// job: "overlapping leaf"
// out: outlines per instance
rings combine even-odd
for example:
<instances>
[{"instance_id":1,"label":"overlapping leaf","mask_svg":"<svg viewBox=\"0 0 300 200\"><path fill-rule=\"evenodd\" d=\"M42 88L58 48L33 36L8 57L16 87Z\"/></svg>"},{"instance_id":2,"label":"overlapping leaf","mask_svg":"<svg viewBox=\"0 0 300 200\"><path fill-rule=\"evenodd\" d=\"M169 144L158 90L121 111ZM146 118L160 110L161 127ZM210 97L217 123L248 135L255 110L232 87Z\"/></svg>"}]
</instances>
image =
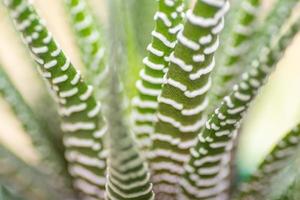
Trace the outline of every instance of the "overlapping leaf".
<instances>
[{"instance_id":1,"label":"overlapping leaf","mask_svg":"<svg viewBox=\"0 0 300 200\"><path fill-rule=\"evenodd\" d=\"M254 99L260 87L265 83L268 76L274 68L281 57L284 51L287 47L300 28L299 18L288 31L275 42L263 48L259 58L253 61L251 70L243 75L241 82L234 87L234 91L228 96L226 96L222 102L220 107L216 109L214 113L207 122L204 131L199 135L197 145L191 149L192 157L188 164L185 168L186 172L185 179L182 184L186 199L193 198L201 199L212 198L218 198L229 199L227 191L230 187L231 182L226 178L230 175L230 170L231 150L234 142L237 135L237 131L243 118L244 114L247 110L250 102Z\"/></svg>"},{"instance_id":2,"label":"overlapping leaf","mask_svg":"<svg viewBox=\"0 0 300 200\"><path fill-rule=\"evenodd\" d=\"M205 123L206 118L203 114L209 102L206 95L211 86L211 72L215 65L215 60L214 55L219 46L219 35L224 25L224 18L225 14L229 8L229 1L197 1L195 6L192 10L188 10L186 14L186 22L183 29L178 36L178 41L174 51L169 58L170 62L169 69L164 81L162 92L158 99L159 106L157 115L158 119L155 125L155 130L153 136L153 149L151 152L151 168L153 172L153 181L156 192L173 199L178 194L179 186L179 181L182 177L183 171L183 165L189 160L190 156L189 149L196 144L196 136Z\"/></svg>"}]
</instances>

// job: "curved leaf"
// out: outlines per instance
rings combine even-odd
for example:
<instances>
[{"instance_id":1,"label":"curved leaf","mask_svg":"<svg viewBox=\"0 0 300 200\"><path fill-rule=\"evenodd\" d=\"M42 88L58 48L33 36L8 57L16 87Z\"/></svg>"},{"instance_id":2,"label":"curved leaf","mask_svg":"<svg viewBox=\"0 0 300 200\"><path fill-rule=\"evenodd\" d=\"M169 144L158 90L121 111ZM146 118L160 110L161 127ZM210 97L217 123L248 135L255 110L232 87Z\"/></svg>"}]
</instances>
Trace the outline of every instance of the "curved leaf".
<instances>
[{"instance_id":1,"label":"curved leaf","mask_svg":"<svg viewBox=\"0 0 300 200\"><path fill-rule=\"evenodd\" d=\"M146 163L141 157L129 131L122 118L124 109L122 108L122 104L120 100L120 85L118 80L116 71L112 71L110 86L110 92L108 98L107 116L109 128L109 144L108 173L108 177L106 191L107 200L112 200L116 199L121 200L154 200L154 194L152 190L152 185L150 182L150 175Z\"/></svg>"},{"instance_id":2,"label":"curved leaf","mask_svg":"<svg viewBox=\"0 0 300 200\"><path fill-rule=\"evenodd\" d=\"M47 163L47 165L50 165L50 170L54 170L54 172L62 173L65 168L65 162L63 156L64 155L60 155L61 152L57 150L57 148L53 142L53 141L49 135L45 134L45 132L39 123L39 120L38 120L29 106L25 101L22 96L18 91L2 67L0 65L0 93L8 103L12 109L15 114L21 122L25 130L30 136L33 144L37 149L39 151L39 155L42 161Z\"/></svg>"},{"instance_id":3,"label":"curved leaf","mask_svg":"<svg viewBox=\"0 0 300 200\"><path fill-rule=\"evenodd\" d=\"M174 49L178 32L182 29L182 19L181 15L183 10L183 4L182 0L174 0L168 1L160 0L158 3L158 10L155 15L156 25L155 29L152 33L152 42L147 46L148 56L143 60L145 67L140 72L140 80L138 80L136 84L138 91L138 96L133 99L133 105L135 109L133 113L134 125L134 131L136 135L140 146L145 149L149 148L151 145L151 139L150 137L153 133L153 125L156 119L157 103L157 98L161 92L161 88L163 83L163 77L168 67L170 55Z\"/></svg>"},{"instance_id":4,"label":"curved leaf","mask_svg":"<svg viewBox=\"0 0 300 200\"><path fill-rule=\"evenodd\" d=\"M105 50L102 33L97 23L95 17L90 13L92 13L88 7L86 0L64 0L70 16L72 27L74 31L77 38L77 42L79 47L80 47L82 59L86 67L87 81L91 83L96 89L96 93L97 97L104 97L105 93L103 88L105 79L108 72L108 67L105 60Z\"/></svg>"},{"instance_id":5,"label":"curved leaf","mask_svg":"<svg viewBox=\"0 0 300 200\"><path fill-rule=\"evenodd\" d=\"M155 130L153 136L153 149L151 152L151 168L153 172L153 181L155 185L155 191L174 199L179 190L179 181L182 177L184 171L183 166L190 158L189 148L195 145L197 135L204 125L207 117L203 114L209 102L206 95L211 86L211 72L215 65L215 60L214 55L219 46L219 35L224 25L224 16L229 8L229 2L225 0L217 1L204 1L198 0L193 10L187 11L186 20L183 31L178 34L178 41L174 51L170 57L170 64L168 72L165 78L161 94L158 99L159 106L157 115L158 119L155 125ZM179 199L184 198L180 196Z\"/></svg>"},{"instance_id":6,"label":"curved leaf","mask_svg":"<svg viewBox=\"0 0 300 200\"><path fill-rule=\"evenodd\" d=\"M272 178L281 170L288 165L288 160L290 160L293 155L298 152L296 150L299 145L300 139L300 125L298 125L282 138L274 147L266 157L260 164L254 174L244 183L243 182L237 197L237 199L245 200L251 198L257 198L255 199L263 198L263 193L267 186L268 187Z\"/></svg>"},{"instance_id":7,"label":"curved leaf","mask_svg":"<svg viewBox=\"0 0 300 200\"><path fill-rule=\"evenodd\" d=\"M239 76L243 70L240 67L241 62L251 49L251 45L253 36L257 30L257 20L261 4L261 0L243 0L240 5L240 9L238 10L238 14L236 14L237 20L236 24L232 25L232 29L234 29L230 31L230 39L228 39L228 44L226 44L222 51L223 55L220 57L224 58L218 63L220 65L217 70L215 81L215 86L212 90L212 98L210 107L214 108L223 98L229 92L236 80Z\"/></svg>"},{"instance_id":8,"label":"curved leaf","mask_svg":"<svg viewBox=\"0 0 300 200\"><path fill-rule=\"evenodd\" d=\"M276 65L281 56L300 28L299 18L288 31L275 42L263 48L259 58L252 62L252 69L243 75L242 81L233 88L233 92L223 100L220 107L215 110L215 111L207 122L204 130L198 137L197 145L191 149L192 158L190 159L189 164L185 167L186 173L182 188L186 194L190 194L195 198L201 199L210 198L217 198L229 199L227 191L230 187L231 181L227 178L230 174L230 169L231 151L234 142L237 135L237 131L243 118L245 112L248 110L249 104L254 98L261 87L266 81L268 76Z\"/></svg>"},{"instance_id":9,"label":"curved leaf","mask_svg":"<svg viewBox=\"0 0 300 200\"><path fill-rule=\"evenodd\" d=\"M69 60L58 46L51 35L45 27L42 21L33 8L26 0L5 0L4 2L9 10L17 28L22 34L25 43L30 49L35 60L39 64L41 73L49 85L50 90L58 103L60 113L62 117L62 128L65 133L64 138L64 143L67 150L65 154L69 164L69 172L74 177L73 186L77 189L86 197L100 199L104 199L105 183L105 173L106 163L104 147L102 139L106 129L103 119L99 114L101 108L100 104L96 101L93 95L93 87L86 84L83 81L79 72L73 66Z\"/></svg>"},{"instance_id":10,"label":"curved leaf","mask_svg":"<svg viewBox=\"0 0 300 200\"><path fill-rule=\"evenodd\" d=\"M44 198L48 200L54 200L70 198L71 197L70 192L71 194L70 188L58 177L51 174L47 174L39 169L26 163L9 150L0 144L0 163L1 167L0 172L0 182L6 185L10 185L14 189L21 195L24 196L37 199L40 198Z\"/></svg>"}]
</instances>

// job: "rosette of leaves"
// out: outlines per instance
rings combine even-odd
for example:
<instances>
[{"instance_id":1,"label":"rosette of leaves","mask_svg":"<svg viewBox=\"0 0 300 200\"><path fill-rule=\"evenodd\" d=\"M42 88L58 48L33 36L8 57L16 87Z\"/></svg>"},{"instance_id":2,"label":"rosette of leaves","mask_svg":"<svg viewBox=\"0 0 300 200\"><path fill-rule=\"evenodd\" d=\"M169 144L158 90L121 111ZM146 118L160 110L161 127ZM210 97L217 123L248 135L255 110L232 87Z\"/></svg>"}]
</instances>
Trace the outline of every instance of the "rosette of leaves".
<instances>
[{"instance_id":1,"label":"rosette of leaves","mask_svg":"<svg viewBox=\"0 0 300 200\"><path fill-rule=\"evenodd\" d=\"M258 167L256 172L236 188L233 183L234 168L232 168L239 130L244 116L260 89L267 81L269 76L300 29L300 19L290 20L294 8L299 2L295 0L284 1L278 0L263 21L259 20L262 1L256 0L231 1L225 0L196 0L193 4L184 0L157 0L154 21L150 21L154 4L150 2L111 0L107 1L109 13L107 23L100 24L87 0L65 0L66 13L69 17L70 26L73 30L85 69L81 74L57 43L33 5L28 0L2 0L5 6L32 57L56 104L56 109L60 116L62 135L54 135L45 127L32 107L29 106L3 69L0 70L0 92L24 127L38 153L40 160L39 164L30 164L25 162L5 147L0 146L1 163L0 184L6 187L1 189L0 198L8 199L39 199L130 200L167 199L190 200L265 199L270 197L267 191L272 191L272 179L289 166L291 158L296 155L299 139L299 125L284 136L274 147ZM294 173L293 178L277 197L287 198L296 195L297 181L298 174ZM145 46L145 32L151 24L155 25L149 45ZM140 59L145 53L143 49L148 50L142 64ZM132 107L125 107L128 98L132 103ZM136 82L136 92L132 88L131 82ZM56 143L57 139L63 143L63 149ZM234 9L230 10L231 2Z\"/></svg>"}]
</instances>

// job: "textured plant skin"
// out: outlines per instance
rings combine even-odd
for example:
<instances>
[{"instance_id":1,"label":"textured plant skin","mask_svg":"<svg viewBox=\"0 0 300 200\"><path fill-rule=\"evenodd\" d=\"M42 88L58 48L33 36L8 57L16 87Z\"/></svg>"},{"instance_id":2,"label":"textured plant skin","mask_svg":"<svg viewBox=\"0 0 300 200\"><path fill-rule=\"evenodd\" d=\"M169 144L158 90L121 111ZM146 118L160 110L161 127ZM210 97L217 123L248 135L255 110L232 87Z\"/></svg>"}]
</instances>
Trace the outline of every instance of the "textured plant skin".
<instances>
[{"instance_id":1,"label":"textured plant skin","mask_svg":"<svg viewBox=\"0 0 300 200\"><path fill-rule=\"evenodd\" d=\"M123 103L136 92L131 91L133 85L127 85L136 80L138 65L128 69L143 53L137 47L143 43L133 36L143 31L132 30L136 21L143 20L146 16L133 20L136 13L151 10L146 8L129 13L132 6L143 6L142 1L133 5L124 0L108 0L108 33L106 39L102 39L102 30L87 5L87 0L64 0L69 14L85 69L85 81L49 33L44 23L28 0L3 0L15 24L38 67L41 75L57 103L57 110L61 116L62 140L65 147L65 158L69 166L58 165L72 176L72 190L69 194L69 187L56 178L57 169L43 162L46 167L27 164L0 146L0 185L10 188L22 188L30 186L21 196L30 199L135 200L228 200L237 197L237 200L258 199L274 187L255 187L259 185L276 185L270 179L285 167L299 143L299 126L287 134L275 147L257 169L259 173L254 173L239 191L233 185L232 174L236 171L232 166L241 122L251 103L272 72L294 37L300 29L300 18L294 22L289 19L295 5L300 3L295 0L277 1L274 7L257 29L253 27L260 0L230 1L236 4L228 19L234 19L224 35L222 31L225 24L225 15L229 9L229 0L196 0L193 8L183 6L190 2L182 0L157 0L158 7L154 18L155 28L152 34L152 41L147 48L148 54L136 85L138 94L133 101L133 110ZM5 73L0 69L0 91L31 136L33 142L38 141L39 147L55 145L53 141L42 137L43 128ZM220 93L213 93L218 100L209 101L209 94L214 77L223 83L228 82ZM220 69L234 68L242 70L229 77L225 74L211 73L215 66L215 60L223 65ZM289 181L289 185L276 195L287 198L293 185L293 181ZM242 50L250 40L252 44L250 49L237 55L227 49ZM6 174L9 165L15 171L20 171L21 178L16 174ZM32 195L30 188L37 188L44 195L36 194ZM134 127L127 119L129 112L134 117ZM26 111L27 120L22 119L22 110ZM10 96L16 96L17 102L11 102ZM45 174L39 172L48 168L52 170ZM38 127L38 134L29 127ZM296 172L289 175L296 181ZM220 43L224 45L216 55ZM49 157L42 150L42 157ZM231 197L232 192L237 192L237 196ZM288 168L297 171L289 164ZM238 83L231 88L231 83ZM104 50L108 44L109 51ZM49 119L49 125L54 124Z\"/></svg>"},{"instance_id":2,"label":"textured plant skin","mask_svg":"<svg viewBox=\"0 0 300 200\"><path fill-rule=\"evenodd\" d=\"M263 21L262 23L256 22L259 12L259 6L262 2L258 0L244 0L240 2L236 2L236 5L241 4L232 10L227 20L232 21L232 25L229 24L225 29L226 33L223 34L223 44L218 55L217 63L218 67L215 72L214 79L215 84L213 86L210 97L211 97L211 102L208 111L211 112L222 99L225 96L229 93L233 85L237 83L240 79L239 73L240 74L248 69L253 59L255 59L260 49L267 45L270 39L277 37L280 32L281 27L283 26L290 17L294 8L298 2L298 0L289 0L285 1L277 0L274 4L270 12ZM247 29L243 24L247 24L249 25ZM251 8L250 4L257 5ZM240 55L234 55L234 52L238 54ZM240 7L242 9L236 9Z\"/></svg>"},{"instance_id":3,"label":"textured plant skin","mask_svg":"<svg viewBox=\"0 0 300 200\"><path fill-rule=\"evenodd\" d=\"M136 108L133 114L134 126L134 132L135 132L141 148L149 149L151 145L151 136L154 130L153 125L156 120L156 113L158 105L157 98L160 95L163 82L163 78L168 68L170 56L174 49L178 32L182 29L182 18L183 4L182 0L172 0L170 1L158 0L158 10L155 15L156 25L155 29L152 33L152 42L147 46L148 56L143 60L145 67L140 72L140 79L136 84L138 91L138 96L133 99L133 106Z\"/></svg>"},{"instance_id":4,"label":"textured plant skin","mask_svg":"<svg viewBox=\"0 0 300 200\"><path fill-rule=\"evenodd\" d=\"M237 23L233 28L230 39L228 39L229 44L225 47L226 49L222 52L226 55L222 55L224 58L218 64L223 66L219 66L218 70L218 74L215 81L215 87L212 91L213 94L210 107L214 108L230 91L235 82L237 77L246 69L241 69L241 62L251 49L251 39L255 33L257 26L257 20L261 4L261 0L243 0L241 3L241 8L236 16L238 18Z\"/></svg>"},{"instance_id":5,"label":"textured plant skin","mask_svg":"<svg viewBox=\"0 0 300 200\"><path fill-rule=\"evenodd\" d=\"M224 23L224 16L229 7L228 1L219 1L215 5L209 1L197 1L194 9L187 12L186 19L183 31L178 36L178 42L176 47L170 58L170 63L169 70L164 81L162 92L158 99L159 106L157 115L159 120L155 123L155 131L153 137L153 151L151 151L151 167L153 174L153 180L155 191L174 199L178 192L179 182L183 173L182 165L188 161L190 156L189 148L195 145L195 138L205 123L206 119L203 113L208 104L208 100L206 95L211 85L210 73L215 66L214 54L219 45L219 34L223 27ZM170 187L174 189L169 190Z\"/></svg>"},{"instance_id":6,"label":"textured plant skin","mask_svg":"<svg viewBox=\"0 0 300 200\"><path fill-rule=\"evenodd\" d=\"M46 168L49 164L50 166L48 170L53 169L55 173L65 173L64 168L64 160L62 155L59 154L62 152L57 151L56 147L51 142L51 137L47 136L47 134L44 134L43 127L40 126L39 122L33 112L29 106L25 101L8 76L2 67L0 65L0 93L3 97L8 103L15 114L22 123L25 130L30 136L33 144L39 152L39 156L41 157L41 161L44 163Z\"/></svg>"},{"instance_id":7,"label":"textured plant skin","mask_svg":"<svg viewBox=\"0 0 300 200\"><path fill-rule=\"evenodd\" d=\"M247 64L251 63L252 60L256 58L260 49L267 45L268 45L269 41L277 37L280 32L281 29L293 13L293 10L299 2L298 0L288 0L284 1L280 0L276 0L275 4L270 12L264 21L266 21L265 22L261 24L257 31L257 32L254 37L256 38L252 46L257 48L254 48L258 50L251 51L249 53L249 54L243 63Z\"/></svg>"},{"instance_id":8,"label":"textured plant skin","mask_svg":"<svg viewBox=\"0 0 300 200\"><path fill-rule=\"evenodd\" d=\"M192 157L189 163L186 167L186 179L182 185L185 194L192 198L198 199L215 198L219 198L228 199L226 191L230 188L230 182L227 178L230 173L230 152L233 146L233 143L237 135L237 131L245 113L249 107L249 103L253 100L261 86L265 83L268 76L274 68L276 64L291 41L300 28L300 21L298 20L275 44L271 44L262 49L259 59L253 61L251 70L243 75L243 80L234 87L234 91L222 101L221 106L217 108L207 122L204 131L199 135L197 145L191 149Z\"/></svg>"},{"instance_id":9,"label":"textured plant skin","mask_svg":"<svg viewBox=\"0 0 300 200\"><path fill-rule=\"evenodd\" d=\"M95 17L91 13L86 0L64 0L67 8L69 12L71 24L76 36L78 45L80 47L82 60L86 68L85 71L88 77L87 80L93 80L91 83L96 89L95 93L98 98L104 97L105 93L104 89L104 85L105 78L108 72L108 68L105 63L105 49L102 41L103 39L102 32L97 24Z\"/></svg>"},{"instance_id":10,"label":"textured plant skin","mask_svg":"<svg viewBox=\"0 0 300 200\"><path fill-rule=\"evenodd\" d=\"M248 200L255 199L261 199L265 197L263 193L265 188L269 185L272 178L277 175L280 170L287 166L289 161L299 146L300 134L300 125L298 125L284 136L272 149L268 154L268 155L260 164L257 169L253 174L246 182L242 184L238 193L236 199L243 200L250 199Z\"/></svg>"},{"instance_id":11,"label":"textured plant skin","mask_svg":"<svg viewBox=\"0 0 300 200\"><path fill-rule=\"evenodd\" d=\"M108 104L111 109L108 110L107 116L109 128L109 144L110 148L108 160L108 173L106 191L106 199L109 200L117 199L124 200L138 200L142 199L149 200L154 200L154 194L152 190L152 185L150 182L150 172L148 171L148 167L142 158L129 130L122 119L124 108L122 108L120 88L116 70L112 70L110 77L111 79L110 84L110 95L108 100ZM111 64L111 68L117 64Z\"/></svg>"},{"instance_id":12,"label":"textured plant skin","mask_svg":"<svg viewBox=\"0 0 300 200\"><path fill-rule=\"evenodd\" d=\"M68 59L57 45L51 35L47 30L31 5L26 0L9 0L4 1L9 10L17 28L22 34L25 43L29 48L33 56L40 67L41 74L49 85L50 89L58 103L60 113L62 117L62 129L66 132L64 136L64 143L67 149L65 153L66 158L69 163L69 171L74 179L73 184L75 188L89 196L100 199L104 197L105 183L105 173L106 163L102 138L106 130L103 120L99 115L100 109L100 104L96 101L92 95L92 86L88 86L82 81L80 73L75 69ZM88 186L94 189L89 191L84 190Z\"/></svg>"}]
</instances>

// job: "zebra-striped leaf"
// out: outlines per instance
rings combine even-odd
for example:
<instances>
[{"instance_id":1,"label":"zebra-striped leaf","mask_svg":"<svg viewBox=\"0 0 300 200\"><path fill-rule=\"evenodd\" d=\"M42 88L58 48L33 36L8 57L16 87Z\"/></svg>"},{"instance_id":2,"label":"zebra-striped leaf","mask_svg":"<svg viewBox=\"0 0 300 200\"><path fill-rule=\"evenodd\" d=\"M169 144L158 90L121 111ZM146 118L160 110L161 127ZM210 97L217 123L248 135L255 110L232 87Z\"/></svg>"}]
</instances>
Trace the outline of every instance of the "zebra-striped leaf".
<instances>
[{"instance_id":1,"label":"zebra-striped leaf","mask_svg":"<svg viewBox=\"0 0 300 200\"><path fill-rule=\"evenodd\" d=\"M220 107L216 109L214 113L207 122L204 130L198 137L198 143L191 151L192 157L185 169L186 173L182 188L186 196L199 199L214 198L219 198L228 199L228 193L226 192L230 187L230 180L227 178L230 173L230 168L231 152L237 133L239 127L244 114L247 110L250 102L254 99L259 89L266 81L268 76L276 65L278 61L289 44L300 28L299 18L288 31L275 42L263 48L260 57L252 62L252 69L243 75L240 83L234 86L233 91L230 95L226 96L222 102Z\"/></svg>"},{"instance_id":2,"label":"zebra-striped leaf","mask_svg":"<svg viewBox=\"0 0 300 200\"><path fill-rule=\"evenodd\" d=\"M99 25L98 25L96 20L89 8L86 0L64 0L70 16L72 27L75 33L81 52L81 56L84 63L86 67L87 81L93 85L96 90L96 97L103 97L105 93L103 90L104 83L108 70L105 59L105 49L103 39L103 35Z\"/></svg>"},{"instance_id":3,"label":"zebra-striped leaf","mask_svg":"<svg viewBox=\"0 0 300 200\"><path fill-rule=\"evenodd\" d=\"M96 198L101 199L104 197L105 185L105 174L106 164L104 148L102 137L106 131L106 128L103 119L99 114L101 108L100 104L96 101L93 95L93 87L86 84L83 81L79 72L73 66L69 60L58 46L40 18L35 11L32 5L26 0L5 0L4 3L8 8L17 28L22 34L25 43L29 48L35 60L39 65L41 74L45 79L58 103L60 113L62 117L62 122L61 126L64 132L65 130L64 141L67 151L64 153L69 164L69 172L74 177L73 186L82 192L84 197Z\"/></svg>"},{"instance_id":4,"label":"zebra-striped leaf","mask_svg":"<svg viewBox=\"0 0 300 200\"><path fill-rule=\"evenodd\" d=\"M163 0L158 0L158 10L155 15L156 25L155 29L152 33L152 42L147 46L148 56L143 61L146 67L140 71L140 79L136 84L138 91L138 96L133 99L133 104L135 108L133 115L134 121L134 131L137 136L140 146L145 149L149 148L151 145L151 136L153 132L153 125L156 119L156 113L158 104L157 99L161 92L161 88L163 83L163 78L168 68L167 69L169 63L170 55L173 51L176 43L176 38L178 33L182 28L182 18L183 4L182 0L171 0L167 1Z\"/></svg>"},{"instance_id":5,"label":"zebra-striped leaf","mask_svg":"<svg viewBox=\"0 0 300 200\"><path fill-rule=\"evenodd\" d=\"M205 123L206 118L203 114L209 102L206 95L211 86L211 72L215 65L215 60L214 55L219 46L219 35L224 25L224 16L229 8L229 2L225 0L216 1L198 0L193 10L187 10L186 21L183 31L178 34L178 42L173 53L169 57L170 62L169 69L164 81L162 92L158 99L159 106L158 111L158 120L155 124L155 130L153 136L153 149L151 152L151 168L153 172L153 180L156 193L173 198L178 195L179 185L179 180L182 179L183 171L183 165L189 160L190 156L189 149L195 145L197 135Z\"/></svg>"},{"instance_id":6,"label":"zebra-striped leaf","mask_svg":"<svg viewBox=\"0 0 300 200\"><path fill-rule=\"evenodd\" d=\"M106 190L106 199L111 200L117 199L120 200L154 200L154 194L152 190L152 185L150 182L150 175L146 163L142 158L133 140L128 128L125 124L123 119L124 111L122 107L120 89L120 84L117 77L117 72L112 70L111 73L110 90L108 99L107 114L109 129L109 143L108 174ZM110 68L116 67L117 62L111 65Z\"/></svg>"},{"instance_id":7,"label":"zebra-striped leaf","mask_svg":"<svg viewBox=\"0 0 300 200\"><path fill-rule=\"evenodd\" d=\"M244 59L244 63L248 64L259 55L260 51L264 46L268 45L269 42L275 38L278 37L281 29L286 23L292 14L294 9L296 5L300 5L298 0L288 0L284 1L280 0L277 0L274 5L272 9L264 21L259 27L257 32L253 38L255 38L253 41L253 51L250 51L248 56Z\"/></svg>"},{"instance_id":8,"label":"zebra-striped leaf","mask_svg":"<svg viewBox=\"0 0 300 200\"><path fill-rule=\"evenodd\" d=\"M226 55L222 55L223 59L217 64L222 65L218 67L215 82L215 86L212 91L212 99L210 107L214 108L223 98L231 89L236 80L244 69L241 69L240 66L241 62L251 49L251 44L253 36L256 30L257 24L257 20L261 3L261 0L242 0L240 8L236 17L238 18L236 24L232 26L233 30L231 30L230 35L230 39L228 39L228 44L224 47L222 53Z\"/></svg>"}]
</instances>

